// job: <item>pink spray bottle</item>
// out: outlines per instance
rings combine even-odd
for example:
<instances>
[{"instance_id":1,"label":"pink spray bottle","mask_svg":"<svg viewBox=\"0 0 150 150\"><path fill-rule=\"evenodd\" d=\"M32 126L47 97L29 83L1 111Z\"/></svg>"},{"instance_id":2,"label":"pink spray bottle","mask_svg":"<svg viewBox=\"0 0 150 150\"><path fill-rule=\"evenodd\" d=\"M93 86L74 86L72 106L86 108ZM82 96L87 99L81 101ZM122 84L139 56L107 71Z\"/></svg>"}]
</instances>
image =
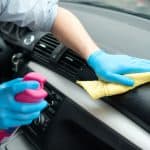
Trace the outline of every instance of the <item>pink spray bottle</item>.
<instances>
[{"instance_id":1,"label":"pink spray bottle","mask_svg":"<svg viewBox=\"0 0 150 150\"><path fill-rule=\"evenodd\" d=\"M31 80L38 81L40 84L39 88L35 90L29 89L24 91L24 92L17 94L15 98L16 98L17 101L21 102L30 103L34 103L39 102L39 101L44 99L47 95L47 93L44 89L44 83L46 82L46 78L41 75L41 74L33 72L29 72L31 73L26 74L23 79L25 81L27 81ZM0 130L0 142L1 142L6 138L10 137L14 131L15 131L17 127L16 128L12 128L7 130Z\"/></svg>"}]
</instances>

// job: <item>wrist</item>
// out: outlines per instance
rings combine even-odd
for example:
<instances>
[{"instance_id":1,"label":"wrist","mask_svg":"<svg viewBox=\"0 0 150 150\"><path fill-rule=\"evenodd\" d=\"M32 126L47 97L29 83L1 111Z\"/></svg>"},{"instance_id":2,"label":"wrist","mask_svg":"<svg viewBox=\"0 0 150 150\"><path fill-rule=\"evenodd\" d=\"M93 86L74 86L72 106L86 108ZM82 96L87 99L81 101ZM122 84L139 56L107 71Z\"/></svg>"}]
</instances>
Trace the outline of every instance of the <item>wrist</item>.
<instances>
[{"instance_id":1,"label":"wrist","mask_svg":"<svg viewBox=\"0 0 150 150\"><path fill-rule=\"evenodd\" d=\"M87 63L92 67L94 65L92 65L96 60L97 57L104 54L105 52L101 49L100 48L95 50L89 55L88 59L87 57Z\"/></svg>"},{"instance_id":2,"label":"wrist","mask_svg":"<svg viewBox=\"0 0 150 150\"><path fill-rule=\"evenodd\" d=\"M91 54L100 49L98 48L100 47L94 46L92 47L85 47L83 53L84 51L83 56L86 61L87 60Z\"/></svg>"}]
</instances>

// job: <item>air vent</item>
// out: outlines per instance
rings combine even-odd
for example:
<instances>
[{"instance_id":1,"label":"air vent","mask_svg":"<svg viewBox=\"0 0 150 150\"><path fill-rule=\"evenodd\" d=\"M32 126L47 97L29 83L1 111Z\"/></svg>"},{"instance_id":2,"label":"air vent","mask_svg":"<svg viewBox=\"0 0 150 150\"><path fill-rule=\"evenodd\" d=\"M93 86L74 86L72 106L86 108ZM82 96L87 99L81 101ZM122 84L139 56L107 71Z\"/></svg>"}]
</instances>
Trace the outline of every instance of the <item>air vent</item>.
<instances>
[{"instance_id":1,"label":"air vent","mask_svg":"<svg viewBox=\"0 0 150 150\"><path fill-rule=\"evenodd\" d=\"M78 74L79 70L80 72L82 68L85 63L84 62L80 57L70 50L68 50L68 52L67 50L59 61L58 66L58 70L64 73L70 75L68 76L74 77Z\"/></svg>"},{"instance_id":2,"label":"air vent","mask_svg":"<svg viewBox=\"0 0 150 150\"><path fill-rule=\"evenodd\" d=\"M87 65L85 61L77 54L70 49L66 48L63 44L58 42L53 36L53 35L48 33L40 39L37 43L34 48L33 59L37 62L47 67L73 81L75 81L78 79L83 79L87 77L85 76L88 76L86 71L88 66Z\"/></svg>"},{"instance_id":3,"label":"air vent","mask_svg":"<svg viewBox=\"0 0 150 150\"><path fill-rule=\"evenodd\" d=\"M44 63L49 63L49 61L53 51L57 48L60 43L58 43L60 42L56 40L52 34L49 33L47 34L39 40L37 44L35 45L34 49L34 53L33 55L35 56L33 56L36 60L42 62L42 63L46 62Z\"/></svg>"}]
</instances>

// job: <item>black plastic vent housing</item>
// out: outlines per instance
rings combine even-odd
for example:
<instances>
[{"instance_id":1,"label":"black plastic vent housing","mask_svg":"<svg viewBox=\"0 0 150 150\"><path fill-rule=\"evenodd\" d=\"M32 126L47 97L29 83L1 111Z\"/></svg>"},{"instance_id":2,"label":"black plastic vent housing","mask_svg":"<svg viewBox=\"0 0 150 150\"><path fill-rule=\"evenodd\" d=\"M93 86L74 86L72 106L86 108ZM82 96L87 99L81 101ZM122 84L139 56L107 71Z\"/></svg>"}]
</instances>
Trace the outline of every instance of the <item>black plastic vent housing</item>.
<instances>
[{"instance_id":1,"label":"black plastic vent housing","mask_svg":"<svg viewBox=\"0 0 150 150\"><path fill-rule=\"evenodd\" d=\"M34 56L33 57L39 61L42 62L49 63L50 58L54 57L53 56L53 53L54 51L60 44L54 37L53 35L49 33L50 34L47 34L40 39L35 46L33 50L34 53L33 54Z\"/></svg>"},{"instance_id":2,"label":"black plastic vent housing","mask_svg":"<svg viewBox=\"0 0 150 150\"><path fill-rule=\"evenodd\" d=\"M91 71L84 60L74 52L66 47L55 38L51 33L47 33L35 44L32 55L34 60L39 63L66 77L73 81L85 79L89 80L96 79L95 73Z\"/></svg>"},{"instance_id":3,"label":"black plastic vent housing","mask_svg":"<svg viewBox=\"0 0 150 150\"><path fill-rule=\"evenodd\" d=\"M59 71L64 73L64 75L67 71L67 74L73 78L78 76L79 72L80 71L81 71L84 65L84 61L83 60L78 57L80 56L78 56L70 50L69 50L65 52L59 61L58 65L58 69Z\"/></svg>"}]
</instances>

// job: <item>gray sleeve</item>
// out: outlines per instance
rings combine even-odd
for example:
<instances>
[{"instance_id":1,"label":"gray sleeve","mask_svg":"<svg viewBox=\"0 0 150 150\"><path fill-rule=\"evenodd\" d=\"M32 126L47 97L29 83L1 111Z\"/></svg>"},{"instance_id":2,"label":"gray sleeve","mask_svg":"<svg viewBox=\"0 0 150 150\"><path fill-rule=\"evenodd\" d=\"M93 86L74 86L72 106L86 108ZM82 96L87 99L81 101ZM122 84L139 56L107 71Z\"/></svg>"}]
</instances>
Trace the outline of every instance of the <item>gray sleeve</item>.
<instances>
[{"instance_id":1,"label":"gray sleeve","mask_svg":"<svg viewBox=\"0 0 150 150\"><path fill-rule=\"evenodd\" d=\"M6 21L15 23L20 26L27 26L32 30L50 31L51 28L53 24L57 14L58 0L1 0L0 5L1 10L0 11L0 21Z\"/></svg>"}]
</instances>

